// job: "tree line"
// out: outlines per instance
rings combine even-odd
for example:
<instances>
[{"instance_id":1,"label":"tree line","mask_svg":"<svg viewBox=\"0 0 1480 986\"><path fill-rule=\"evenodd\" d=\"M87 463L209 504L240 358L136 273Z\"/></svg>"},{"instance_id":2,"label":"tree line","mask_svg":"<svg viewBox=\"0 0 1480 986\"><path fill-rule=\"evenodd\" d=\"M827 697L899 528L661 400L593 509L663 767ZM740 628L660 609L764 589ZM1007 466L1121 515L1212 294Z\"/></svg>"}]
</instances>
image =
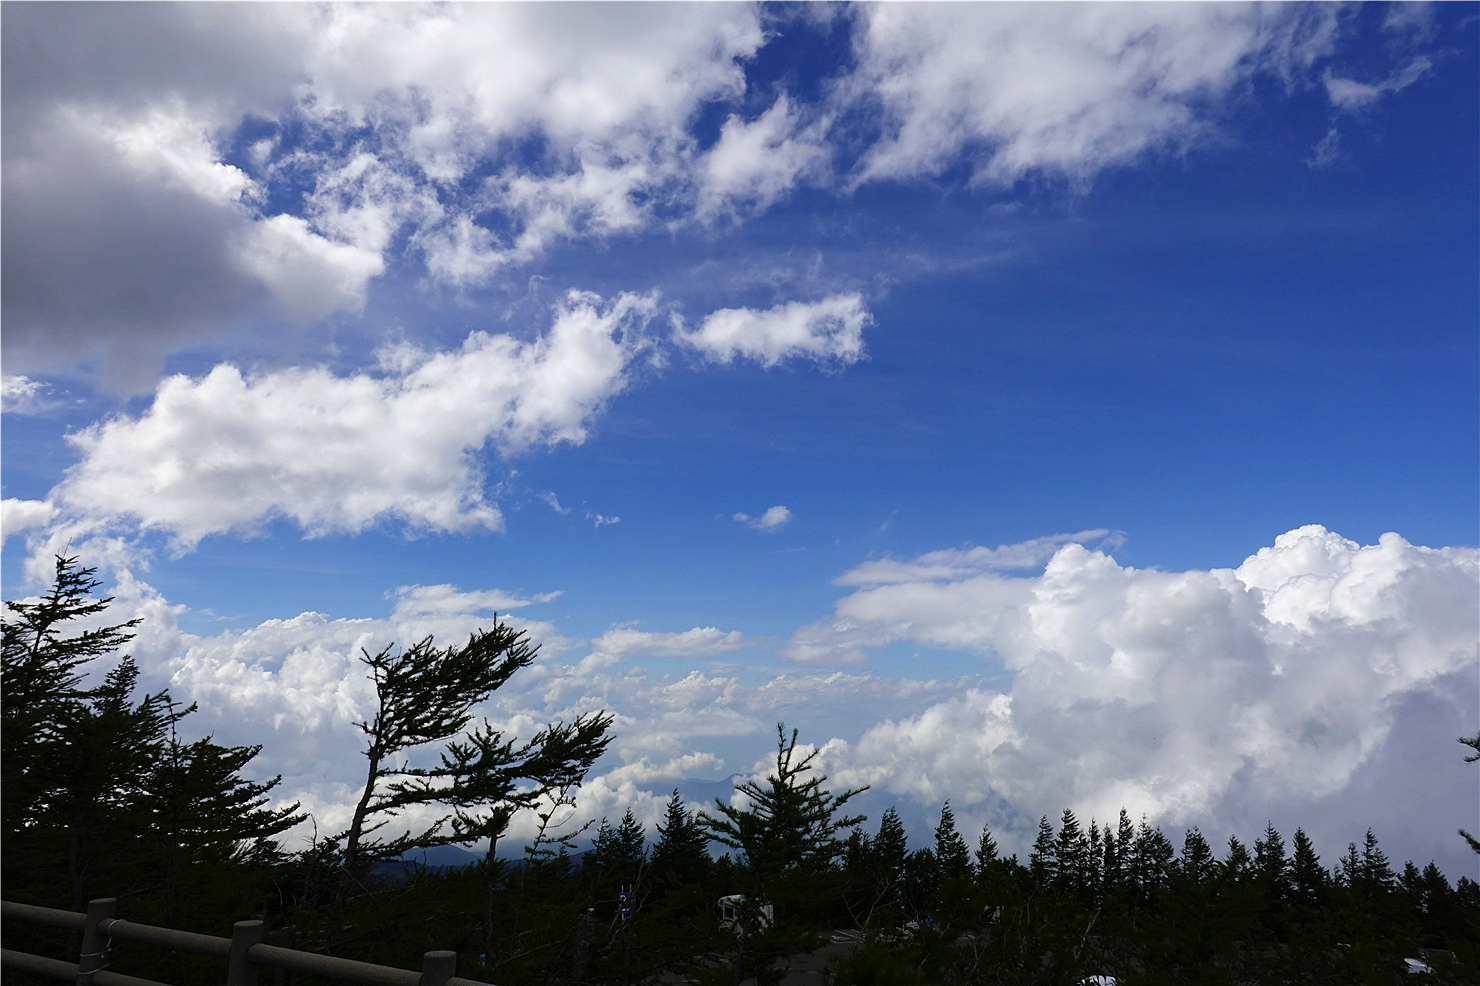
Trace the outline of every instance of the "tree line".
<instances>
[{"instance_id":1,"label":"tree line","mask_svg":"<svg viewBox=\"0 0 1480 986\"><path fill-rule=\"evenodd\" d=\"M568 824L579 784L610 743L611 715L590 712L521 740L474 719L473 709L536 657L526 637L497 622L461 646L439 647L432 639L361 656L377 700L362 722L365 783L344 831L315 833L308 846L289 852L280 837L308 817L297 804L272 808L280 778L252 782L243 773L262 748L180 740L179 725L193 712L164 693L138 694L138 667L120 652L138 621L92 628L109 605L92 570L59 557L52 589L37 602L6 602L1 690L0 802L5 843L0 865L6 899L80 911L90 897L115 896L129 920L222 935L234 920L262 917L274 944L413 968L430 948L456 948L460 975L502 984L687 982L731 986L778 983L792 960L845 928L853 943L833 956L823 979L836 984L1080 983L1099 975L1125 983L1391 983L1422 961L1424 982L1475 982L1480 963L1480 885L1465 875L1454 884L1433 864L1392 866L1371 831L1328 867L1298 827L1287 844L1271 824L1248 845L1234 837L1218 852L1194 827L1178 847L1159 829L1122 813L1113 823L1043 818L1026 862L1001 855L989 829L968 845L947 802L927 846L912 847L892 807L871 827L848 807L860 790L833 792L797 732L779 725L769 776L737 785L737 798L692 811L675 790L660 824L649 834L631 811L586 829ZM220 977L214 961L131 945L117 951L115 970L183 986ZM6 947L60 956L76 950L65 934L10 924ZM477 861L456 869L407 862L412 851L448 845L477 847ZM514 816L528 812L537 834L516 853L498 851ZM385 838L381 830L413 807L437 819L424 828ZM407 754L430 749L432 766L411 767ZM720 898L729 898L730 922L717 920ZM273 986L308 981L282 972Z\"/></svg>"}]
</instances>

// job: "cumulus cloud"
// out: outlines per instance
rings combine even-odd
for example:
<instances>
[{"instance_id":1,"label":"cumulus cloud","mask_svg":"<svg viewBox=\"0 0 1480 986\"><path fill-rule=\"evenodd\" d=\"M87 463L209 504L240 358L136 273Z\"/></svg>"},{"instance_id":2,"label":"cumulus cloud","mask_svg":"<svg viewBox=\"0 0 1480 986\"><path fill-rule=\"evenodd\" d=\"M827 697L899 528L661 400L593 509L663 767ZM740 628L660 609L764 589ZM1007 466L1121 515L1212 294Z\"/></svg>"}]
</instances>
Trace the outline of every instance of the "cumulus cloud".
<instances>
[{"instance_id":1,"label":"cumulus cloud","mask_svg":"<svg viewBox=\"0 0 1480 986\"><path fill-rule=\"evenodd\" d=\"M787 524L792 517L792 513L785 505L777 505L767 509L761 516L754 517L742 512L734 515L733 520L738 523L744 523L753 529L765 532L771 532L776 531Z\"/></svg>"},{"instance_id":2,"label":"cumulus cloud","mask_svg":"<svg viewBox=\"0 0 1480 986\"><path fill-rule=\"evenodd\" d=\"M8 539L12 534L20 531L44 526L54 518L57 512L53 504L44 501L4 498L0 514L0 540Z\"/></svg>"},{"instance_id":3,"label":"cumulus cloud","mask_svg":"<svg viewBox=\"0 0 1480 986\"><path fill-rule=\"evenodd\" d=\"M1235 783L1262 797L1319 797L1338 791L1387 739L1395 701L1476 665L1480 554L1471 548L1420 548L1391 533L1364 547L1315 525L1282 535L1235 568L1172 573L1123 567L1107 555L1072 542L1058 549L1041 574L1015 577L987 570L941 576L935 564L922 565L923 579L866 585L839 602L832 620L801 629L791 643L794 656L853 655L898 639L974 653L999 661L1016 676L1007 692L973 688L918 715L880 722L832 760L840 783L872 783L922 800L972 804L997 796L1037 814L1068 803L1084 814L1110 818L1121 807L1171 822L1208 817Z\"/></svg>"},{"instance_id":4,"label":"cumulus cloud","mask_svg":"<svg viewBox=\"0 0 1480 986\"><path fill-rule=\"evenodd\" d=\"M312 611L206 637L186 632L178 626L183 609L125 571L117 579L110 619L145 618L131 649L150 689L167 687L178 700L199 703L200 710L185 722L192 734L212 733L219 742L266 744L251 768L259 776L283 775L282 799L301 800L315 815L321 833L345 824L359 792L362 735L352 725L370 712L374 693L359 654L435 636L439 642L456 643L487 622L490 608L551 598L448 586L404 586L386 595L394 604L387 618L344 619ZM547 622L500 616L501 621L530 635L541 655L475 711L498 728L517 736L530 736L546 723L601 709L615 714L613 748L581 789L576 820L615 816L631 805L649 823L657 820L668 797L663 781L720 773L731 747L750 759L753 737L765 748L776 717L809 717L819 730L854 723L861 714L875 721L887 709L920 710L961 688L961 681L899 681L867 673L750 673L737 669L653 674L565 660L575 643ZM745 641L738 632L703 627L680 633L645 633L618 626L593 644L614 653L668 656L716 655L733 651ZM529 834L529 819L521 819L510 834L516 840ZM409 816L396 822L409 828L431 818ZM432 758L434 749L413 755Z\"/></svg>"},{"instance_id":5,"label":"cumulus cloud","mask_svg":"<svg viewBox=\"0 0 1480 986\"><path fill-rule=\"evenodd\" d=\"M862 329L873 321L860 295L851 293L835 295L815 302L792 302L762 311L748 308L723 309L708 314L694 332L678 331L679 338L711 361L728 364L736 359L750 359L771 368L787 358L802 357L847 366L864 356Z\"/></svg>"},{"instance_id":6,"label":"cumulus cloud","mask_svg":"<svg viewBox=\"0 0 1480 986\"><path fill-rule=\"evenodd\" d=\"M1334 51L1341 22L1331 7L1227 5L874 5L845 18L855 56L814 98L755 85L746 75L767 43L805 23L767 27L762 10L749 5L585 6L445 5L115 5L90 16L50 4L16 9L4 38L4 310L10 367L25 373L93 365L121 390L146 391L165 356L268 313L295 324L358 312L377 277L402 264L418 264L432 284L472 289L573 240L706 226L762 211L803 184L843 195L863 182L911 180L966 165L980 182L1004 183L1035 173L1081 182L1156 149L1183 150L1219 128L1226 102L1255 75L1271 72L1289 85L1320 85L1315 65ZM790 352L847 363L862 355L856 327L867 313L833 299L811 314L841 326L820 329L805 309L718 312L691 340L710 359L752 358L769 365ZM1325 73L1330 100L1348 109L1410 84L1429 64L1410 55L1406 66L1377 84ZM725 114L716 140L700 140L699 121L714 107ZM1417 17L1393 15L1388 29L1418 39Z\"/></svg>"},{"instance_id":7,"label":"cumulus cloud","mask_svg":"<svg viewBox=\"0 0 1480 986\"><path fill-rule=\"evenodd\" d=\"M594 414L627 386L629 364L643 348L642 329L654 310L655 298L625 294L608 303L591 294L571 293L557 308L551 329L531 341L474 331L457 351L425 352L404 348L386 355L387 373L340 376L323 369L291 369L251 375L224 363L200 379L176 376L162 383L149 409L138 417L118 416L68 436L83 457L58 486L55 496L81 530L117 519L166 534L184 551L209 534L248 529L272 517L289 517L310 534L359 531L383 517L397 517L414 529L457 531L502 528L501 512L485 498L477 453L487 444L510 456L536 446L583 442Z\"/></svg>"}]
</instances>

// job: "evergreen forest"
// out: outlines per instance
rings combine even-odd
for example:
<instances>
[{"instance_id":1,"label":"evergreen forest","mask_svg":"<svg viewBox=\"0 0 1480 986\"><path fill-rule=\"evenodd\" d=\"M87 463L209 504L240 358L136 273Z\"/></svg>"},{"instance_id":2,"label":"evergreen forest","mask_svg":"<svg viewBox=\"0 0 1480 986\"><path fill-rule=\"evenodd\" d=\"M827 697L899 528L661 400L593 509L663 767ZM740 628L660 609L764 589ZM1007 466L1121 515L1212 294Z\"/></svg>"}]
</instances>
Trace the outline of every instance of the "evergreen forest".
<instances>
[{"instance_id":1,"label":"evergreen forest","mask_svg":"<svg viewBox=\"0 0 1480 986\"><path fill-rule=\"evenodd\" d=\"M1027 860L999 853L992 831L963 833L946 803L928 844L912 846L895 809L873 821L851 811L858 790L832 791L796 731L777 725L774 767L768 777L737 786L743 797L694 810L674 791L663 820L648 832L631 812L583 829L565 822L583 778L611 742L612 717L601 711L546 725L532 736L507 736L474 716L474 709L536 656L524 635L499 624L450 647L428 639L361 656L378 703L362 723L365 782L348 828L288 849L282 836L307 816L273 795L280 779L249 780L260 748L179 738L193 710L164 693L140 693L138 669L126 653L136 623L109 624L95 571L58 557L54 584L40 600L5 603L2 696L3 883L5 900L82 911L93 897L114 897L128 921L225 936L235 920L262 918L272 944L415 970L428 949L456 949L459 976L494 984L778 984L803 956L827 953L811 981L835 984L1367 984L1480 982L1480 883L1386 856L1372 830L1335 860L1322 861L1304 831L1265 830L1215 847L1194 827L1174 838L1123 811L1115 820L1043 817ZM116 947L111 970L180 986L222 982L222 962L142 945ZM11 921L5 928L5 948L76 960L77 936ZM476 860L453 868L417 864L414 853L443 846L473 849ZM439 821L426 830L384 835L402 813L431 806ZM511 821L522 813L537 829L527 844L508 846ZM310 986L310 978L278 972L272 986ZM1463 742L1480 760L1480 735Z\"/></svg>"}]
</instances>

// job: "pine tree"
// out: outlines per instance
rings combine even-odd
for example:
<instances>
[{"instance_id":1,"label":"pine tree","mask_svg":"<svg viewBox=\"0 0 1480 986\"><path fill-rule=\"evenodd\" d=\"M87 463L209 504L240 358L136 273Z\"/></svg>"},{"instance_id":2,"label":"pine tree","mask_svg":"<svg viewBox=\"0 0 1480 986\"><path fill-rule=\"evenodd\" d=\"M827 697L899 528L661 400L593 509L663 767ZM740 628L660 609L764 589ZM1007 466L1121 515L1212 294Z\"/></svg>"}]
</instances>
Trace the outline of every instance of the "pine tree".
<instances>
[{"instance_id":1,"label":"pine tree","mask_svg":"<svg viewBox=\"0 0 1480 986\"><path fill-rule=\"evenodd\" d=\"M1292 838L1293 852L1290 868L1291 896L1292 902L1300 906L1313 909L1322 906L1325 902L1330 881L1329 875L1321 863L1309 839L1301 828L1297 828Z\"/></svg>"},{"instance_id":2,"label":"pine tree","mask_svg":"<svg viewBox=\"0 0 1480 986\"><path fill-rule=\"evenodd\" d=\"M899 897L903 885L905 861L909 853L906 834L897 811L892 806L881 815L879 828L872 842L872 853L875 872L876 891L881 900L887 903L894 901Z\"/></svg>"},{"instance_id":3,"label":"pine tree","mask_svg":"<svg viewBox=\"0 0 1480 986\"><path fill-rule=\"evenodd\" d=\"M254 856L274 853L277 846L266 841L306 819L297 802L280 809L269 808L269 794L281 781L280 775L262 783L244 780L239 773L260 753L262 746L222 747L209 737L187 744L180 741L171 722L171 732L143 783L138 805L142 818L141 835L157 854L159 866L153 871L162 879L162 919L167 927L178 927L183 915L221 895L226 875Z\"/></svg>"},{"instance_id":4,"label":"pine tree","mask_svg":"<svg viewBox=\"0 0 1480 986\"><path fill-rule=\"evenodd\" d=\"M983 880L999 857L998 847L989 827L984 825L979 841L976 856L977 877Z\"/></svg>"},{"instance_id":5,"label":"pine tree","mask_svg":"<svg viewBox=\"0 0 1480 986\"><path fill-rule=\"evenodd\" d=\"M1103 877L1102 864L1104 848L1102 832L1096 820L1092 817L1087 840L1087 888L1092 900L1099 901L1103 890Z\"/></svg>"},{"instance_id":6,"label":"pine tree","mask_svg":"<svg viewBox=\"0 0 1480 986\"><path fill-rule=\"evenodd\" d=\"M1235 836L1230 836L1227 853L1223 862L1223 867L1230 877L1236 881L1240 881L1247 877L1253 870L1253 860L1244 844Z\"/></svg>"},{"instance_id":7,"label":"pine tree","mask_svg":"<svg viewBox=\"0 0 1480 986\"><path fill-rule=\"evenodd\" d=\"M1273 827L1272 822L1267 824L1263 837L1255 841L1254 864L1256 873L1265 883L1268 893L1273 899L1288 900L1290 893L1289 863L1286 857L1282 835Z\"/></svg>"},{"instance_id":8,"label":"pine tree","mask_svg":"<svg viewBox=\"0 0 1480 986\"><path fill-rule=\"evenodd\" d=\"M780 722L775 766L764 782L748 781L736 786L741 805L715 800L716 815L701 813L700 820L710 838L737 851L749 884L740 918L735 955L731 965L733 986L738 986L744 977L769 975L786 955L815 946L816 939L805 931L800 894L812 893L810 905L815 911L818 884L845 849L839 834L863 821L863 816L842 815L842 808L864 789L853 789L834 796L825 786L827 778L813 769L819 751L797 752L798 730L788 735ZM764 931L756 923L757 906L769 897L777 905L777 923ZM759 937L769 951L758 952L754 937Z\"/></svg>"},{"instance_id":9,"label":"pine tree","mask_svg":"<svg viewBox=\"0 0 1480 986\"><path fill-rule=\"evenodd\" d=\"M1054 832L1045 815L1041 817L1036 838L1029 855L1029 870L1034 886L1040 890L1045 890L1057 881L1059 874L1059 865Z\"/></svg>"},{"instance_id":10,"label":"pine tree","mask_svg":"<svg viewBox=\"0 0 1480 986\"><path fill-rule=\"evenodd\" d=\"M1059 867L1053 884L1060 892L1082 892L1085 888L1088 867L1087 860L1087 844L1074 812L1066 807L1061 817L1061 827L1055 841L1055 853Z\"/></svg>"},{"instance_id":11,"label":"pine tree","mask_svg":"<svg viewBox=\"0 0 1480 986\"><path fill-rule=\"evenodd\" d=\"M910 853L905 859L902 895L906 911L922 921L932 910L934 898L940 882L940 870L938 860L934 852L928 848L923 848Z\"/></svg>"},{"instance_id":12,"label":"pine tree","mask_svg":"<svg viewBox=\"0 0 1480 986\"><path fill-rule=\"evenodd\" d=\"M1176 853L1174 846L1159 828L1152 828L1143 817L1132 845L1130 867L1132 882L1140 901L1154 901L1159 891L1170 884L1173 872Z\"/></svg>"},{"instance_id":13,"label":"pine tree","mask_svg":"<svg viewBox=\"0 0 1480 986\"><path fill-rule=\"evenodd\" d=\"M166 691L134 698L140 673L131 656L122 656L97 687L82 688L81 669L126 645L138 620L66 635L70 621L101 616L112 599L91 597L101 583L73 558L57 557L53 587L39 603L7 602L3 633L3 767L6 893L76 910L93 894L135 898L149 908L162 899L163 919L172 924L200 909L190 904L188 887L209 887L203 898L214 899L248 861L277 852L267 839L298 822L297 805L275 811L265 807L278 779L255 784L239 776L261 747L220 747L209 739L182 744L175 727L196 708L179 708Z\"/></svg>"},{"instance_id":14,"label":"pine tree","mask_svg":"<svg viewBox=\"0 0 1480 986\"><path fill-rule=\"evenodd\" d=\"M383 844L364 839L390 818L411 805L437 802L442 797L431 777L445 777L449 765L424 771L395 765L395 755L416 747L448 739L458 734L472 718L472 708L502 686L514 673L534 661L537 648L530 646L525 633L496 622L491 629L475 632L463 647L437 648L430 636L398 653L392 644L374 655L361 651L376 689L376 708L370 719L354 724L366 735L367 778L343 838L345 869L352 872L363 855L392 856L417 845L434 844L441 821L419 837L406 836ZM502 736L488 728L484 737L471 736L463 751L469 760L498 758ZM375 816L386 816L380 823L368 824ZM485 772L488 776L502 773L495 768Z\"/></svg>"},{"instance_id":15,"label":"pine tree","mask_svg":"<svg viewBox=\"0 0 1480 986\"><path fill-rule=\"evenodd\" d=\"M967 875L971 864L969 852L964 840L955 827L954 816L947 801L943 804L940 821L935 831L935 856L941 881L958 879Z\"/></svg>"},{"instance_id":16,"label":"pine tree","mask_svg":"<svg viewBox=\"0 0 1480 986\"><path fill-rule=\"evenodd\" d=\"M659 837L652 851L651 862L654 872L665 880L673 883L692 884L702 882L708 874L711 860L708 851L708 841L694 814L686 809L676 788L666 809L664 821L657 828Z\"/></svg>"},{"instance_id":17,"label":"pine tree","mask_svg":"<svg viewBox=\"0 0 1480 986\"><path fill-rule=\"evenodd\" d=\"M1369 894L1377 894L1389 892L1395 887L1395 877L1385 854L1381 849L1373 832L1370 828L1366 831L1363 844L1360 865L1358 870L1360 883L1365 892Z\"/></svg>"},{"instance_id":18,"label":"pine tree","mask_svg":"<svg viewBox=\"0 0 1480 986\"><path fill-rule=\"evenodd\" d=\"M1116 836L1107 825L1103 835L1102 859L1100 867L1102 892L1107 898L1121 886L1122 879L1121 848Z\"/></svg>"},{"instance_id":19,"label":"pine tree","mask_svg":"<svg viewBox=\"0 0 1480 986\"><path fill-rule=\"evenodd\" d=\"M1469 763L1480 761L1480 732L1471 737L1458 737L1458 742L1476 751L1471 755L1464 756L1464 762ZM1480 854L1480 839L1462 828L1458 831L1475 853Z\"/></svg>"},{"instance_id":20,"label":"pine tree","mask_svg":"<svg viewBox=\"0 0 1480 986\"><path fill-rule=\"evenodd\" d=\"M1192 886L1201 886L1212 878L1215 865L1215 861L1211 848L1196 826L1187 830L1184 837L1184 846L1177 867L1178 874L1184 882Z\"/></svg>"}]
</instances>

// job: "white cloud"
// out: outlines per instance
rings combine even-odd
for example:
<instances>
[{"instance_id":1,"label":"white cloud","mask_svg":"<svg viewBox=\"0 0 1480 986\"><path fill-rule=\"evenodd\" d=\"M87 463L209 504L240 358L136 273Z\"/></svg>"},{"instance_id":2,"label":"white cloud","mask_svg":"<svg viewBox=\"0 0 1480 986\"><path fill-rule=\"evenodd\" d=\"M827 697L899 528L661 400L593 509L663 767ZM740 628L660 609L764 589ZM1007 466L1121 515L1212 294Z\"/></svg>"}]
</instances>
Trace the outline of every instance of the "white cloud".
<instances>
[{"instance_id":1,"label":"white cloud","mask_svg":"<svg viewBox=\"0 0 1480 986\"><path fill-rule=\"evenodd\" d=\"M822 132L822 121L803 131L798 111L783 93L769 109L749 123L732 114L721 128L720 138L704 157L700 165L701 182L696 211L703 218L726 212L734 213L738 208L763 209L779 200L804 177L821 177L831 155Z\"/></svg>"},{"instance_id":2,"label":"white cloud","mask_svg":"<svg viewBox=\"0 0 1480 986\"><path fill-rule=\"evenodd\" d=\"M977 180L1008 184L1033 170L1081 181L1156 148L1181 149L1212 132L1221 100L1236 86L1264 69L1284 73L1329 51L1336 21L1332 9L1273 8L1260 5L942 5L881 4L863 8L855 41L857 68L844 87L857 99L879 106L884 133L863 157L855 181L919 177L940 173L964 157L974 162Z\"/></svg>"},{"instance_id":3,"label":"white cloud","mask_svg":"<svg viewBox=\"0 0 1480 986\"><path fill-rule=\"evenodd\" d=\"M477 453L488 443L510 456L535 446L584 442L591 418L628 383L628 365L643 346L641 329L654 310L655 298L625 294L608 303L591 294L572 293L558 307L550 330L531 341L474 331L459 350L434 353L397 352L388 359L398 369L379 377L361 373L341 377L322 369L291 369L248 376L224 363L199 380L177 376L162 383L149 409L137 418L119 416L68 436L83 460L70 469L54 495L73 519L96 526L115 518L167 533L183 551L208 534L249 529L275 515L290 518L311 534L360 531L385 516L399 517L414 529L449 531L502 528L501 513L484 495Z\"/></svg>"},{"instance_id":4,"label":"white cloud","mask_svg":"<svg viewBox=\"0 0 1480 986\"><path fill-rule=\"evenodd\" d=\"M834 295L815 302L792 302L762 311L748 308L723 309L708 314L695 332L678 331L678 337L713 362L730 363L737 358L753 360L771 368L787 358L803 357L846 365L861 359L864 353L862 329L873 321L861 297L854 293Z\"/></svg>"},{"instance_id":5,"label":"white cloud","mask_svg":"<svg viewBox=\"0 0 1480 986\"><path fill-rule=\"evenodd\" d=\"M1043 564L1066 543L1083 544L1110 539L1113 533L1106 529L1094 529L1071 534L1062 534L994 548L976 546L930 552L907 562L887 558L862 563L834 580L835 585L859 586L955 580L991 571L1032 568Z\"/></svg>"},{"instance_id":6,"label":"white cloud","mask_svg":"<svg viewBox=\"0 0 1480 986\"><path fill-rule=\"evenodd\" d=\"M628 781L638 784L649 784L656 780L667 780L687 778L703 773L721 773L724 768L724 761L712 753L696 752L672 759L654 767L646 756L615 769L604 775L608 784L615 783L620 784Z\"/></svg>"},{"instance_id":7,"label":"white cloud","mask_svg":"<svg viewBox=\"0 0 1480 986\"><path fill-rule=\"evenodd\" d=\"M681 632L647 632L628 627L613 627L592 641L592 658L604 664L628 656L648 656L666 658L689 658L710 657L735 651L746 644L747 640L740 631L723 631L711 626L694 628Z\"/></svg>"},{"instance_id":8,"label":"white cloud","mask_svg":"<svg viewBox=\"0 0 1480 986\"><path fill-rule=\"evenodd\" d=\"M4 375L0 380L0 410L7 414L33 414L40 413L49 407L42 395L46 385L22 375Z\"/></svg>"},{"instance_id":9,"label":"white cloud","mask_svg":"<svg viewBox=\"0 0 1480 986\"><path fill-rule=\"evenodd\" d=\"M1336 76L1328 71L1324 80L1326 91L1333 105L1342 110L1355 110L1370 104L1386 94L1400 91L1412 84L1431 70L1432 62L1427 57L1418 56L1387 79L1376 83L1365 83L1355 80Z\"/></svg>"},{"instance_id":10,"label":"white cloud","mask_svg":"<svg viewBox=\"0 0 1480 986\"><path fill-rule=\"evenodd\" d=\"M753 517L745 513L736 513L732 519L738 523L744 523L750 528L764 532L774 532L787 524L793 516L791 511L782 504L768 508L761 516Z\"/></svg>"},{"instance_id":11,"label":"white cloud","mask_svg":"<svg viewBox=\"0 0 1480 986\"><path fill-rule=\"evenodd\" d=\"M421 263L431 283L474 288L569 241L709 225L767 208L803 183L838 192L868 181L914 179L966 164L980 181L1009 182L1034 172L1081 182L1156 149L1183 150L1217 129L1226 103L1255 75L1272 72L1290 86L1320 83L1311 66L1334 50L1340 19L1332 8L1252 5L873 5L848 18L856 59L814 99L747 92L746 66L779 30L751 5L474 5L116 7L91 18L47 4L16 11L5 37L7 207L3 272L8 361L17 372L96 365L116 388L146 391L166 355L269 312L296 324L359 311L373 282L405 257ZM861 357L862 304L825 314L841 326L822 329L799 308L717 313L691 340L710 359L754 358L768 365L791 353L845 363ZM1331 100L1349 108L1408 85L1429 66L1421 57L1378 84L1325 75ZM703 149L696 123L714 106L726 113L717 141ZM1393 16L1391 25L1411 35L1420 18ZM834 157L857 158L847 176L835 173Z\"/></svg>"},{"instance_id":12,"label":"white cloud","mask_svg":"<svg viewBox=\"0 0 1480 986\"><path fill-rule=\"evenodd\" d=\"M1071 543L1058 549L1041 575L1012 577L985 570L940 578L936 566L922 565L926 579L863 587L838 602L833 620L799 630L791 645L793 656L853 655L898 639L997 658L1017 676L1005 694L974 688L925 712L880 723L832 760L838 783L870 783L923 800L970 804L998 796L1036 816L1068 803L1086 816L1111 817L1121 807L1171 822L1210 817L1236 783L1256 798L1323 797L1339 791L1387 739L1395 702L1476 667L1480 553L1468 548L1422 549L1388 533L1376 545L1360 546L1316 525L1289 532L1233 569L1171 573L1122 567L1106 555Z\"/></svg>"},{"instance_id":13,"label":"white cloud","mask_svg":"<svg viewBox=\"0 0 1480 986\"><path fill-rule=\"evenodd\" d=\"M465 592L450 584L401 586L392 594L396 601L392 614L392 621L432 615L449 616L504 611L550 602L561 595L562 591L538 594L528 598L519 597L496 589Z\"/></svg>"},{"instance_id":14,"label":"white cloud","mask_svg":"<svg viewBox=\"0 0 1480 986\"><path fill-rule=\"evenodd\" d=\"M43 501L5 498L0 509L0 540L8 539L11 534L24 530L45 526L56 516L57 510L53 504Z\"/></svg>"}]
</instances>

